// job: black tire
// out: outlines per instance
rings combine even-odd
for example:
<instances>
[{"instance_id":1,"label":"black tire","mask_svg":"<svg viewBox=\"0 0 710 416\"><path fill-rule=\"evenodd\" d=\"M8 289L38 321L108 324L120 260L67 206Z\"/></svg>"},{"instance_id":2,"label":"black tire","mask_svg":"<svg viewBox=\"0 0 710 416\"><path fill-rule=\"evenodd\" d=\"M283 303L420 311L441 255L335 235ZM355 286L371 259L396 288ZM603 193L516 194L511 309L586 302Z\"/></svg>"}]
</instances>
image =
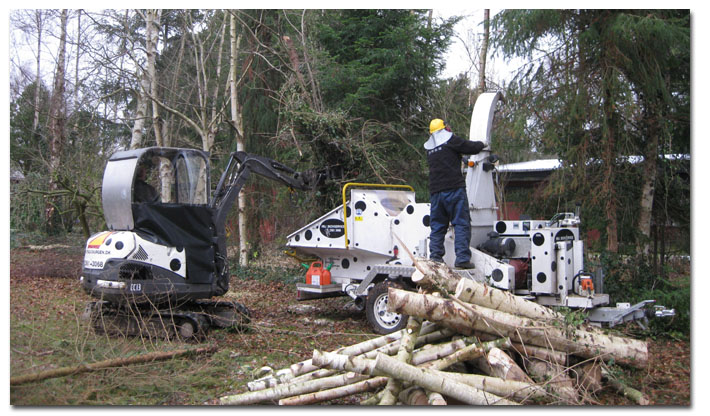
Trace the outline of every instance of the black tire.
<instances>
[{"instance_id":1,"label":"black tire","mask_svg":"<svg viewBox=\"0 0 710 416\"><path fill-rule=\"evenodd\" d=\"M383 335L397 331L406 327L408 318L408 315L399 314L386 311L386 307L388 294L388 289L390 286L399 288L402 286L396 283L384 281L377 284L368 292L365 309L367 320L375 333Z\"/></svg>"}]
</instances>

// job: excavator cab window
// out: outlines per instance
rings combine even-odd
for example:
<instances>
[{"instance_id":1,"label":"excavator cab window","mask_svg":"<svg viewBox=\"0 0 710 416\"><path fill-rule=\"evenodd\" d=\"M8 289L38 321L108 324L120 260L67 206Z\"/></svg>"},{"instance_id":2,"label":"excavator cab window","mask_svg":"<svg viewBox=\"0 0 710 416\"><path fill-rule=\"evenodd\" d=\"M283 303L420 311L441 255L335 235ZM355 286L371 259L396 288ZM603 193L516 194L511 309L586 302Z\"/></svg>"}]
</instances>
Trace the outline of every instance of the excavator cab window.
<instances>
[{"instance_id":1,"label":"excavator cab window","mask_svg":"<svg viewBox=\"0 0 710 416\"><path fill-rule=\"evenodd\" d=\"M138 162L135 172L135 177L133 185L133 203L204 205L208 203L209 195L206 160L198 154L185 153L171 154L153 154L149 152L143 155Z\"/></svg>"}]
</instances>

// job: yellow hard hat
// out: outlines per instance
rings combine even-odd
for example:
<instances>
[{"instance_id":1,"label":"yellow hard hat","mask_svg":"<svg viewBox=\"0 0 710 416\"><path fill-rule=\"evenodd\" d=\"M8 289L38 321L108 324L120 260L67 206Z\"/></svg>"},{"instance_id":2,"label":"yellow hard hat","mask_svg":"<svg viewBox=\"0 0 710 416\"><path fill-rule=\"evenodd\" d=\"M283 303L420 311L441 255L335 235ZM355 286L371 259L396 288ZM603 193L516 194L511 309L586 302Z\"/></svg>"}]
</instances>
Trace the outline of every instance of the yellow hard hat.
<instances>
[{"instance_id":1,"label":"yellow hard hat","mask_svg":"<svg viewBox=\"0 0 710 416\"><path fill-rule=\"evenodd\" d=\"M433 119L430 123L430 134L432 134L437 131L442 129L446 127L443 120L439 119Z\"/></svg>"}]
</instances>

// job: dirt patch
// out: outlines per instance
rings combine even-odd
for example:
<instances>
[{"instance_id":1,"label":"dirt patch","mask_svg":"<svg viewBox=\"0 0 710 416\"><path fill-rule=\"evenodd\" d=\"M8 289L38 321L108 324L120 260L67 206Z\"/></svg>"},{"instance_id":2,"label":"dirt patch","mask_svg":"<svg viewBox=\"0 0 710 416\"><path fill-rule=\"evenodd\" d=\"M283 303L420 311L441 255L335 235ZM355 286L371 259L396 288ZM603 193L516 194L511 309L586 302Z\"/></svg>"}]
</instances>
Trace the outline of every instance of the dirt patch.
<instances>
[{"instance_id":1,"label":"dirt patch","mask_svg":"<svg viewBox=\"0 0 710 416\"><path fill-rule=\"evenodd\" d=\"M26 278L38 277L61 278L79 278L82 269L83 251L79 248L67 247L47 248L38 245L39 249L23 248L12 250L10 257L10 266L11 276L15 277Z\"/></svg>"}]
</instances>

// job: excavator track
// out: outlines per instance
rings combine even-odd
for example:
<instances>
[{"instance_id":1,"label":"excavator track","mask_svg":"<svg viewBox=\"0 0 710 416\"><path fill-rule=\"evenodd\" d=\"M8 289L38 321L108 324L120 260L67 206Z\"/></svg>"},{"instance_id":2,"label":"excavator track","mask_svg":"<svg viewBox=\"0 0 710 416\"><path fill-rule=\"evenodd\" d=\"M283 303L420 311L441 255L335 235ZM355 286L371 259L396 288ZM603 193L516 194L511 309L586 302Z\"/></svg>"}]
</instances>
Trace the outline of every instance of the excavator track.
<instances>
[{"instance_id":1,"label":"excavator track","mask_svg":"<svg viewBox=\"0 0 710 416\"><path fill-rule=\"evenodd\" d=\"M211 328L232 328L238 330L244 330L250 321L250 311L240 303L228 301L197 301L184 304L178 307L168 309L148 308L141 308L134 306L117 306L105 301L88 302L84 316L96 333L112 336L141 336L151 338L173 339L185 341L200 341L204 339Z\"/></svg>"}]
</instances>

